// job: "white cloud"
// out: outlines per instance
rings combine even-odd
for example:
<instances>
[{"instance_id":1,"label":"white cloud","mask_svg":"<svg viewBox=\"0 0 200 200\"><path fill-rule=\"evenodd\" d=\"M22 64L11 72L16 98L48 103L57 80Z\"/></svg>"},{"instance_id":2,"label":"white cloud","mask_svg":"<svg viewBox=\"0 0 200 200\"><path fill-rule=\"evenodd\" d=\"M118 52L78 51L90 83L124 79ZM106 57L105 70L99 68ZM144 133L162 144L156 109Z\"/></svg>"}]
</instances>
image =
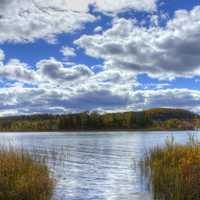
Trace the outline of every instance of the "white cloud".
<instances>
[{"instance_id":1,"label":"white cloud","mask_svg":"<svg viewBox=\"0 0 200 200\"><path fill-rule=\"evenodd\" d=\"M0 67L0 77L17 81L17 83L0 87L0 115L11 114L22 114L45 113L61 113L90 110L109 111L120 111L145 109L155 107L177 107L189 109L200 113L200 91L188 89L169 89L167 82L163 85L159 84L163 87L157 87L153 84L153 89L146 88L145 90L137 89L139 85L133 72L123 71L116 69L104 69L96 74L85 65L75 65L67 68L62 62L52 59L42 60L36 64L36 68L31 68L27 65L17 60L12 60ZM23 85L27 82L31 87Z\"/></svg>"},{"instance_id":2,"label":"white cloud","mask_svg":"<svg viewBox=\"0 0 200 200\"><path fill-rule=\"evenodd\" d=\"M11 42L31 42L35 40L40 38L48 40L50 42L55 42L55 34L62 33L71 32L80 28L81 28L84 23L95 20L95 17L85 12L76 12L72 10L65 7L62 0L55 0L51 1L49 0L45 1L37 0L32 1L20 0L12 0L8 1L0 1L0 30L1 28L0 37L0 42L10 41Z\"/></svg>"},{"instance_id":3,"label":"white cloud","mask_svg":"<svg viewBox=\"0 0 200 200\"><path fill-rule=\"evenodd\" d=\"M98 9L107 12L119 12L123 10L132 9L138 10L141 11L154 11L156 8L156 0L121 0L114 0L116 1L108 0L103 0L105 1L99 0L94 0L95 4L97 8Z\"/></svg>"},{"instance_id":4,"label":"white cloud","mask_svg":"<svg viewBox=\"0 0 200 200\"><path fill-rule=\"evenodd\" d=\"M200 29L200 6L196 6L192 11L181 10L176 12L174 19L168 21L166 27L142 27L134 20L118 19L113 22L113 27L101 34L91 35L84 35L74 43L85 49L86 54L90 55L90 56L103 59L105 62L105 66L111 69L116 68L120 70L129 70L135 72L136 74L141 73L147 73L151 76L164 79L171 79L178 76L189 76L200 75Z\"/></svg>"},{"instance_id":5,"label":"white cloud","mask_svg":"<svg viewBox=\"0 0 200 200\"><path fill-rule=\"evenodd\" d=\"M145 108L152 107L166 107L183 108L194 111L195 112L200 112L200 91L196 90L186 89L179 89L173 88L175 89L165 89L151 90L145 91L143 97L144 95L145 103ZM142 91L138 92L141 93Z\"/></svg>"},{"instance_id":6,"label":"white cloud","mask_svg":"<svg viewBox=\"0 0 200 200\"><path fill-rule=\"evenodd\" d=\"M63 63L58 61L53 58L46 60L42 60L38 63L37 64L37 68L36 73L40 76L42 80L46 79L48 81L54 81L58 82L73 81L80 80L84 78L87 78L93 75L93 73L87 66L83 65L75 65L71 67L67 68L64 67Z\"/></svg>"},{"instance_id":7,"label":"white cloud","mask_svg":"<svg viewBox=\"0 0 200 200\"><path fill-rule=\"evenodd\" d=\"M5 56L4 52L1 48L0 50L0 62L4 60Z\"/></svg>"},{"instance_id":8,"label":"white cloud","mask_svg":"<svg viewBox=\"0 0 200 200\"><path fill-rule=\"evenodd\" d=\"M113 1L109 0L76 0L72 1L66 0L33 0L29 1L25 0L4 0L0 2L0 42L33 42L34 40L42 38L50 42L56 42L56 34L72 32L83 27L83 24L87 22L91 22L97 19L93 15L89 13L89 5L93 5L101 12L119 12L125 9L132 9L146 11L153 11L156 7L156 0L117 0Z\"/></svg>"},{"instance_id":9,"label":"white cloud","mask_svg":"<svg viewBox=\"0 0 200 200\"><path fill-rule=\"evenodd\" d=\"M15 81L19 83L27 83L40 86L40 84L47 83L51 84L52 81L59 84L62 83L69 81L68 82L80 81L81 80L86 79L94 75L93 71L85 65L77 65L73 63L72 62L70 66L65 65L65 63L60 62L53 58L49 58L51 59L46 59L39 61L36 65L36 67L32 68L25 63L23 63L16 59L12 59L8 61L9 62L4 64L3 61L0 65L0 80L4 80L5 79L8 81ZM6 81L2 82L6 83Z\"/></svg>"},{"instance_id":10,"label":"white cloud","mask_svg":"<svg viewBox=\"0 0 200 200\"><path fill-rule=\"evenodd\" d=\"M150 19L151 22L153 26L158 26L159 24L159 19L158 15L152 15Z\"/></svg>"},{"instance_id":11,"label":"white cloud","mask_svg":"<svg viewBox=\"0 0 200 200\"><path fill-rule=\"evenodd\" d=\"M63 3L69 9L73 9L71 10L78 11L87 12L88 10L88 5L93 5L98 10L104 12L120 12L124 10L131 9L137 10L140 11L154 11L156 8L156 4L157 0L114 0L116 1L110 0L76 0L70 1L64 0Z\"/></svg>"},{"instance_id":12,"label":"white cloud","mask_svg":"<svg viewBox=\"0 0 200 200\"><path fill-rule=\"evenodd\" d=\"M93 57L104 59L104 66L98 65L91 68L85 65L78 65L74 63L57 61L55 58L44 59L40 61L34 66L30 66L15 59L12 59L8 62L4 60L4 53L0 49L0 79L2 87L0 89L0 114L5 115L5 113L12 114L55 113L61 113L90 110L113 111L137 110L155 107L177 107L189 109L200 113L200 91L182 88L183 89L168 89L174 86L169 84L168 82L151 85L142 85L137 82L137 75L141 73L146 73L153 77L170 79L179 76L187 76L200 75L200 47L199 43L200 39L200 7L196 7L190 12L182 10L176 12L174 19L168 21L166 27L158 27L157 16L151 17L153 24L150 28L142 27L136 20L118 19L114 19L112 28L102 33L97 30L99 34L93 35L86 35L77 40L76 44L85 49L86 53ZM0 38L1 42L7 41L24 42L46 37L50 41L54 42L56 34L63 32L69 32L81 27L83 23L89 20L94 20L94 17L88 13L88 4L95 3L97 10L107 13L110 12L114 13L131 8L138 10L144 10L144 5L148 5L145 10L151 10L155 9L154 1L122 1L118 0L118 4L107 0L103 1L88 0L70 1L59 0L45 1L38 0L27 3L25 0L19 0L5 1L0 1L0 29L1 27ZM76 56L75 49L66 46L61 51L65 57ZM108 7L111 2L113 7Z\"/></svg>"},{"instance_id":13,"label":"white cloud","mask_svg":"<svg viewBox=\"0 0 200 200\"><path fill-rule=\"evenodd\" d=\"M61 113L90 110L109 111L117 111L138 110L156 107L177 107L189 109L200 113L200 91L187 89L169 89L167 82L164 85L160 84L161 87L157 87L153 84L153 89L148 88L144 90L136 89L141 85L137 82L136 77L133 72L126 71L115 69L101 69L104 70L95 74L91 69L84 65L75 65L67 67L61 62L51 58L52 59L42 60L36 64L36 68L31 68L27 65L17 60L12 60L0 67L0 78L17 81L17 82L10 85L2 86L0 89L0 115L11 114L22 114L45 113ZM24 83L28 83L31 87L24 85Z\"/></svg>"},{"instance_id":14,"label":"white cloud","mask_svg":"<svg viewBox=\"0 0 200 200\"><path fill-rule=\"evenodd\" d=\"M9 80L23 82L23 83L32 82L36 80L36 73L28 67L28 65L24 63L21 63L19 60L15 59L11 59L8 63L4 65L3 63L1 64L0 69L0 79L5 78Z\"/></svg>"},{"instance_id":15,"label":"white cloud","mask_svg":"<svg viewBox=\"0 0 200 200\"><path fill-rule=\"evenodd\" d=\"M183 108L191 110L196 112L200 112L200 91L187 89L167 89L147 90L143 90L135 91L127 93L116 93L108 88L91 88L85 89L71 88L71 90L78 90L75 92L71 92L70 89L56 88L41 88L43 87L35 88L23 88L19 86L7 88L0 88L0 114L8 113L11 114L22 114L45 113L55 113L78 112L87 110L114 111L141 110L156 107L160 107Z\"/></svg>"},{"instance_id":16,"label":"white cloud","mask_svg":"<svg viewBox=\"0 0 200 200\"><path fill-rule=\"evenodd\" d=\"M101 26L97 26L94 30L95 34L96 33L102 32L103 28Z\"/></svg>"},{"instance_id":17,"label":"white cloud","mask_svg":"<svg viewBox=\"0 0 200 200\"><path fill-rule=\"evenodd\" d=\"M75 49L73 48L69 48L71 47L64 46L63 48L62 46L61 53L66 57L72 57L76 56Z\"/></svg>"},{"instance_id":18,"label":"white cloud","mask_svg":"<svg viewBox=\"0 0 200 200\"><path fill-rule=\"evenodd\" d=\"M7 110L9 114L21 114L44 113L62 113L70 111L99 110L105 110L115 108L123 108L129 104L130 98L129 94L137 83L132 73L120 72L116 70L106 70L95 74L91 69L84 65L80 65L66 66L61 62L51 57L50 59L42 60L36 64L36 68L32 68L18 60L11 60L0 67L0 78L4 82L0 89L0 114L3 115ZM13 81L10 84L9 81ZM5 94L2 97L1 94Z\"/></svg>"}]
</instances>

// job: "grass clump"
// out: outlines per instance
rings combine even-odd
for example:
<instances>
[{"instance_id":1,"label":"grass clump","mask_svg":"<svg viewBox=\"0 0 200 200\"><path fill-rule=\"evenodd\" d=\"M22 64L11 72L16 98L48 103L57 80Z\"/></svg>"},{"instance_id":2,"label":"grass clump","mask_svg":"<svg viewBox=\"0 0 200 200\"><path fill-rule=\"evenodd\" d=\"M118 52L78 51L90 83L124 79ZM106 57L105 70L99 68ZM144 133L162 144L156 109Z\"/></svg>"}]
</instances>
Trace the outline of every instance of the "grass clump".
<instances>
[{"instance_id":1,"label":"grass clump","mask_svg":"<svg viewBox=\"0 0 200 200\"><path fill-rule=\"evenodd\" d=\"M190 138L190 142L184 145L176 144L173 138L167 141L165 146L163 148L159 147L152 149L148 155L147 154L143 163L145 167L150 183L150 187L152 191L154 200L200 200L200 144L191 137Z\"/></svg>"},{"instance_id":2,"label":"grass clump","mask_svg":"<svg viewBox=\"0 0 200 200\"><path fill-rule=\"evenodd\" d=\"M29 154L22 151L16 151L9 149L10 150L1 149L0 152L0 200L50 200L52 195L53 186L53 182L49 174L48 169L45 164L34 161Z\"/></svg>"}]
</instances>

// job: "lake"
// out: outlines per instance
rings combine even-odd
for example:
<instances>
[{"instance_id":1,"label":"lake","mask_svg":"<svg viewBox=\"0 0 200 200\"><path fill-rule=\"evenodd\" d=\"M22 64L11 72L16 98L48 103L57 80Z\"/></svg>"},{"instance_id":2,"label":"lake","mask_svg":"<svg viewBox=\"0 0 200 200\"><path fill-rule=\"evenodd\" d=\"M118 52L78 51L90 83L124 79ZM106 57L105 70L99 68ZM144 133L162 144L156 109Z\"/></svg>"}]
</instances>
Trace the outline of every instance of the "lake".
<instances>
[{"instance_id":1,"label":"lake","mask_svg":"<svg viewBox=\"0 0 200 200\"><path fill-rule=\"evenodd\" d=\"M150 195L145 187L145 183L141 175L138 163L144 155L145 152L152 147L156 145L163 145L167 137L171 137L173 135L177 142L184 143L187 141L189 133L195 133L200 137L199 133L186 131L188 132L103 132L95 132L47 133L0 133L0 143L7 144L11 144L17 148L21 148L22 147L30 151L33 149L37 149L37 153L43 156L50 155L48 162L49 168L54 175L57 183L56 186L53 200L151 200Z\"/></svg>"}]
</instances>

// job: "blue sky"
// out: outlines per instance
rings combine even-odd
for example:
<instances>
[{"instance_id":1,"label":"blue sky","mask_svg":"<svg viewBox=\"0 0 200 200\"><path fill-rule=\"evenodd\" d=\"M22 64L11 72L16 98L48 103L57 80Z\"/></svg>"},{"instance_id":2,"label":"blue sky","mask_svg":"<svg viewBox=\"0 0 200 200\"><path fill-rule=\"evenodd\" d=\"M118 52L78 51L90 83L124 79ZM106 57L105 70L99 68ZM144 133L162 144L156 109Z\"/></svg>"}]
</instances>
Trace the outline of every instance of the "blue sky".
<instances>
[{"instance_id":1,"label":"blue sky","mask_svg":"<svg viewBox=\"0 0 200 200\"><path fill-rule=\"evenodd\" d=\"M33 0L28 3L26 0L5 0L0 2L0 115L18 115L44 113L63 113L89 111L111 112L146 109L156 107L177 107L200 112L200 9L200 3L196 0L169 0L107 0L103 1L99 0L76 0L72 1L66 0Z\"/></svg>"}]
</instances>

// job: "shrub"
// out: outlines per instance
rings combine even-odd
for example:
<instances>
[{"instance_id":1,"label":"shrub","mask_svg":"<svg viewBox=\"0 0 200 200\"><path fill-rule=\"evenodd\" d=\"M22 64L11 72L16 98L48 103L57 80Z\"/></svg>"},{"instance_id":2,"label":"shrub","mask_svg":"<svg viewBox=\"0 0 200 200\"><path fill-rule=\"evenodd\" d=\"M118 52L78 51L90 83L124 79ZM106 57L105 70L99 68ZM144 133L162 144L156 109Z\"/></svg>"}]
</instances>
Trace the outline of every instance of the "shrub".
<instances>
[{"instance_id":1,"label":"shrub","mask_svg":"<svg viewBox=\"0 0 200 200\"><path fill-rule=\"evenodd\" d=\"M33 160L31 156L23 151L19 151L15 152L14 150L0 150L0 200L50 200L52 195L53 187L53 182L50 177L48 169L45 164L39 163Z\"/></svg>"},{"instance_id":2,"label":"shrub","mask_svg":"<svg viewBox=\"0 0 200 200\"><path fill-rule=\"evenodd\" d=\"M151 189L155 200L200 200L200 145L194 140L190 138L190 142L185 145L180 145L168 140L164 148L157 147L151 150L149 154L145 158L144 162L145 167L149 180Z\"/></svg>"}]
</instances>

